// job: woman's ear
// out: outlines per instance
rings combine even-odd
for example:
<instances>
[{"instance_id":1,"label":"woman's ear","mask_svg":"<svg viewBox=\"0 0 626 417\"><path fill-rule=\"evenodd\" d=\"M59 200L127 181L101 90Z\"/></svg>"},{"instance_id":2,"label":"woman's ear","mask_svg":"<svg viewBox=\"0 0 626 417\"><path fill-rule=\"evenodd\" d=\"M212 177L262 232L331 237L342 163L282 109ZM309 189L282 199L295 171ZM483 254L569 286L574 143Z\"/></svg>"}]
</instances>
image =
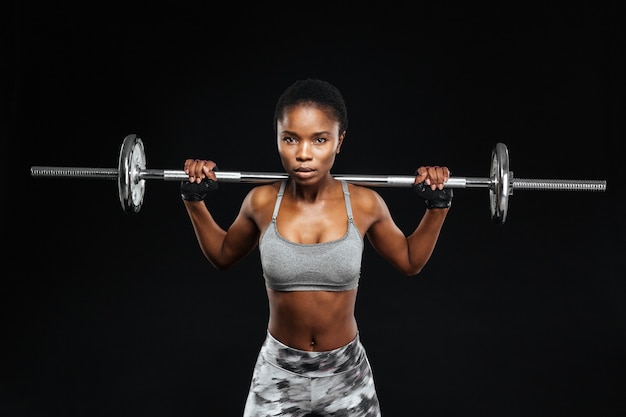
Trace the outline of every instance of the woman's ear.
<instances>
[{"instance_id":1,"label":"woman's ear","mask_svg":"<svg viewBox=\"0 0 626 417\"><path fill-rule=\"evenodd\" d=\"M346 131L344 131L339 137L338 141L338 145L336 150L336 154L339 154L340 152L343 141L346 135Z\"/></svg>"}]
</instances>

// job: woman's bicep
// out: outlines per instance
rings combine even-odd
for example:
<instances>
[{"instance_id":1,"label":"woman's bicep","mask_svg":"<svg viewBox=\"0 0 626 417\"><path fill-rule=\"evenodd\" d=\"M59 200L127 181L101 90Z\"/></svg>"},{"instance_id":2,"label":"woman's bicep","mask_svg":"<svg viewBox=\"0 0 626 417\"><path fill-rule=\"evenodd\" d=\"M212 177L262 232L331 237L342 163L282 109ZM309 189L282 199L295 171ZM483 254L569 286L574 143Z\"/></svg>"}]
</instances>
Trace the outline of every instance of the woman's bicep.
<instances>
[{"instance_id":1,"label":"woman's bicep","mask_svg":"<svg viewBox=\"0 0 626 417\"><path fill-rule=\"evenodd\" d=\"M235 259L235 262L249 254L257 246L260 233L256 210L254 206L257 203L252 192L247 195L242 204L238 214L233 222L228 229L226 235L223 246L223 255L229 259Z\"/></svg>"},{"instance_id":2,"label":"woman's bicep","mask_svg":"<svg viewBox=\"0 0 626 417\"><path fill-rule=\"evenodd\" d=\"M380 218L371 225L366 235L370 243L377 253L399 270L404 270L409 261L408 252L408 246L406 236L393 220L388 212L387 215Z\"/></svg>"},{"instance_id":3,"label":"woman's bicep","mask_svg":"<svg viewBox=\"0 0 626 417\"><path fill-rule=\"evenodd\" d=\"M408 253L406 236L403 232L397 225L392 217L387 205L382 197L377 192L372 192L368 198L364 200L368 203L362 206L363 213L367 219L368 226L365 234L373 248L386 260L399 269L403 269L403 267L408 261Z\"/></svg>"},{"instance_id":4,"label":"woman's bicep","mask_svg":"<svg viewBox=\"0 0 626 417\"><path fill-rule=\"evenodd\" d=\"M259 230L253 218L251 218L241 211L228 229L224 242L223 253L226 258L236 259L237 261L249 254L257 245L259 237Z\"/></svg>"}]
</instances>

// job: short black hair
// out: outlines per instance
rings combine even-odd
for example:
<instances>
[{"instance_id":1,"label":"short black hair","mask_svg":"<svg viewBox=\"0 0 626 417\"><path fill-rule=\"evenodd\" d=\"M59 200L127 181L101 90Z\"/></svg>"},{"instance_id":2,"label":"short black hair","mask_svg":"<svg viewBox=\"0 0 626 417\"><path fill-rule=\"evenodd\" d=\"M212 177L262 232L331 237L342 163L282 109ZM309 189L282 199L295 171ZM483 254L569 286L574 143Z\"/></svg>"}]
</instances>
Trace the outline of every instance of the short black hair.
<instances>
[{"instance_id":1,"label":"short black hair","mask_svg":"<svg viewBox=\"0 0 626 417\"><path fill-rule=\"evenodd\" d=\"M276 105L274 115L274 130L276 130L278 120L282 118L286 108L302 104L311 104L331 113L336 118L339 123L339 135L348 129L348 125L347 108L343 97L339 89L329 82L323 80L307 78L308 79L298 80L288 87L284 91L279 98Z\"/></svg>"}]
</instances>

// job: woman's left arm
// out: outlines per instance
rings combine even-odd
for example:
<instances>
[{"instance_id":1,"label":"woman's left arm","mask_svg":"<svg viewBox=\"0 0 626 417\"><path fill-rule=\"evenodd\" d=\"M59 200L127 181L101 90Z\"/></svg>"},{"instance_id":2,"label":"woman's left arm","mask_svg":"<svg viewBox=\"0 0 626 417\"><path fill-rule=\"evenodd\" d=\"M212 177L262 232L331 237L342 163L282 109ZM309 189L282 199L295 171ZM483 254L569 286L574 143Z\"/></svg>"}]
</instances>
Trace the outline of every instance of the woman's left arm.
<instances>
[{"instance_id":1,"label":"woman's left arm","mask_svg":"<svg viewBox=\"0 0 626 417\"><path fill-rule=\"evenodd\" d=\"M449 177L449 170L445 167L420 167L417 171L415 190L426 201L427 209L415 230L408 236L398 228L390 213L386 203L378 193L373 193L375 197L370 208L372 222L366 234L371 244L378 253L400 271L406 275L414 275L419 274L429 260L434 250L445 220L450 209L452 197L452 190L443 188Z\"/></svg>"}]
</instances>

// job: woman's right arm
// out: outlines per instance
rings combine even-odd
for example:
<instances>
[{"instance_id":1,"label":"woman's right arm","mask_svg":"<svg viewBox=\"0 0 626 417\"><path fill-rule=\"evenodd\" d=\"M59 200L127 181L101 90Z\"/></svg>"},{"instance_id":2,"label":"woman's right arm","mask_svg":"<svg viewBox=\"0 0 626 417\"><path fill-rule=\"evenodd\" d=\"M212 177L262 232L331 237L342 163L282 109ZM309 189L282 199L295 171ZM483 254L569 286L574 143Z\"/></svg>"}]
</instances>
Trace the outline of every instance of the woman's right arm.
<instances>
[{"instance_id":1,"label":"woman's right arm","mask_svg":"<svg viewBox=\"0 0 626 417\"><path fill-rule=\"evenodd\" d=\"M253 218L247 214L247 202L250 198L250 193L246 198L238 215L229 228L225 230L219 226L209 211L204 201L183 201L193 227L199 245L204 255L216 269L225 270L247 256L257 246L259 235L259 230Z\"/></svg>"},{"instance_id":2,"label":"woman's right arm","mask_svg":"<svg viewBox=\"0 0 626 417\"><path fill-rule=\"evenodd\" d=\"M244 200L238 215L228 229L224 230L215 220L202 199L194 201L183 198L184 204L192 224L199 245L204 255L216 269L223 270L227 269L248 255L257 246L259 235L259 229L253 216L254 212L251 208L252 197L254 193L254 188L248 194ZM214 173L215 163L208 160L187 159L183 170L189 175L189 182L199 183L205 179L218 181Z\"/></svg>"}]
</instances>

